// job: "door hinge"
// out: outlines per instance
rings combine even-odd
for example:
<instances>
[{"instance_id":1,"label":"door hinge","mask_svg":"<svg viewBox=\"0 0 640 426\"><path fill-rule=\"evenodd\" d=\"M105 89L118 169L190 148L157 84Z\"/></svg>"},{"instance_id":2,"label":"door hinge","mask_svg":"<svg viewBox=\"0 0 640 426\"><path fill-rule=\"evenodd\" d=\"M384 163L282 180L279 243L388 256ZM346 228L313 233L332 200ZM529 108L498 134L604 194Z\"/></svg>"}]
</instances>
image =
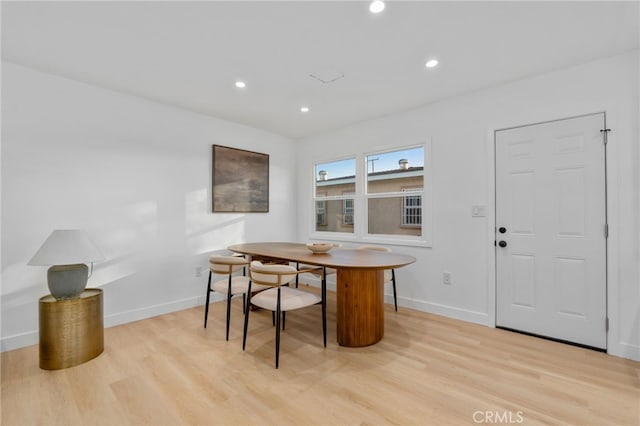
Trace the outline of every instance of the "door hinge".
<instances>
[{"instance_id":1,"label":"door hinge","mask_svg":"<svg viewBox=\"0 0 640 426\"><path fill-rule=\"evenodd\" d=\"M608 238L609 234L609 228L608 224L605 224L604 227L605 238Z\"/></svg>"},{"instance_id":2,"label":"door hinge","mask_svg":"<svg viewBox=\"0 0 640 426\"><path fill-rule=\"evenodd\" d=\"M605 329L608 333L609 329L609 319L607 316L605 319Z\"/></svg>"},{"instance_id":3,"label":"door hinge","mask_svg":"<svg viewBox=\"0 0 640 426\"><path fill-rule=\"evenodd\" d=\"M604 134L603 141L604 145L607 145L608 141L608 137L607 136L609 131L610 133L611 129L607 128L604 129L601 129L600 132Z\"/></svg>"}]
</instances>

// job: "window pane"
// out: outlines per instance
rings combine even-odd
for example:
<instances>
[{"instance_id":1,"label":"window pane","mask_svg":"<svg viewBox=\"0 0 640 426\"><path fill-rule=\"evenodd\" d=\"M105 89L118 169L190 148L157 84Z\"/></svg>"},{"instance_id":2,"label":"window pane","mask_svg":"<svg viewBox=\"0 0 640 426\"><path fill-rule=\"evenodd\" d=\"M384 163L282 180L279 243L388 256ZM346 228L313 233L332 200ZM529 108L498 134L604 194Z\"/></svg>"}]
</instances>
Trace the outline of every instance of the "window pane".
<instances>
[{"instance_id":1,"label":"window pane","mask_svg":"<svg viewBox=\"0 0 640 426\"><path fill-rule=\"evenodd\" d=\"M349 159L332 162L316 164L315 168L316 184L316 196L328 196L341 195L346 192L351 193L355 192L355 177L356 163L355 159Z\"/></svg>"},{"instance_id":2,"label":"window pane","mask_svg":"<svg viewBox=\"0 0 640 426\"><path fill-rule=\"evenodd\" d=\"M353 225L354 223L354 200L352 199L345 199L347 200L343 200L343 223L346 225Z\"/></svg>"},{"instance_id":3,"label":"window pane","mask_svg":"<svg viewBox=\"0 0 640 426\"><path fill-rule=\"evenodd\" d=\"M421 195L409 195L404 197L369 198L368 203L368 234L407 235L422 236L422 199Z\"/></svg>"},{"instance_id":4,"label":"window pane","mask_svg":"<svg viewBox=\"0 0 640 426\"><path fill-rule=\"evenodd\" d=\"M354 233L354 216L353 199L347 199L345 200L338 200L316 201L315 218L316 216L316 231L331 232L341 232Z\"/></svg>"},{"instance_id":5,"label":"window pane","mask_svg":"<svg viewBox=\"0 0 640 426\"><path fill-rule=\"evenodd\" d=\"M316 225L319 226L326 226L327 224L326 207L326 202L324 201L317 201L316 204Z\"/></svg>"},{"instance_id":6,"label":"window pane","mask_svg":"<svg viewBox=\"0 0 640 426\"><path fill-rule=\"evenodd\" d=\"M400 192L403 187L409 187L414 186L423 187L424 165L424 147L419 147L410 149L395 151L367 156L367 191L369 194L391 192Z\"/></svg>"},{"instance_id":7,"label":"window pane","mask_svg":"<svg viewBox=\"0 0 640 426\"><path fill-rule=\"evenodd\" d=\"M401 219L401 225L405 227L420 227L422 223L422 195L409 195L421 191L423 188L414 188L412 189L403 189L403 192L407 192L407 195L403 197Z\"/></svg>"}]
</instances>

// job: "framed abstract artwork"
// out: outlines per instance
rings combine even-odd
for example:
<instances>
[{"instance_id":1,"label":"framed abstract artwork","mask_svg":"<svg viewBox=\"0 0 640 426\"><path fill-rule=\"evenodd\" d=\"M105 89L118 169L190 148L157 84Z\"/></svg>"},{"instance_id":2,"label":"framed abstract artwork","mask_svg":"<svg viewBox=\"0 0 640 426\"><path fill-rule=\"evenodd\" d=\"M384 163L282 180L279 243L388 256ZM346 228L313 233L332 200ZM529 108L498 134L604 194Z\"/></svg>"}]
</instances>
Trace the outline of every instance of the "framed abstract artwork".
<instances>
[{"instance_id":1,"label":"framed abstract artwork","mask_svg":"<svg viewBox=\"0 0 640 426\"><path fill-rule=\"evenodd\" d=\"M269 155L250 151L217 145L213 145L212 158L212 209L213 213L224 212L269 212Z\"/></svg>"}]
</instances>

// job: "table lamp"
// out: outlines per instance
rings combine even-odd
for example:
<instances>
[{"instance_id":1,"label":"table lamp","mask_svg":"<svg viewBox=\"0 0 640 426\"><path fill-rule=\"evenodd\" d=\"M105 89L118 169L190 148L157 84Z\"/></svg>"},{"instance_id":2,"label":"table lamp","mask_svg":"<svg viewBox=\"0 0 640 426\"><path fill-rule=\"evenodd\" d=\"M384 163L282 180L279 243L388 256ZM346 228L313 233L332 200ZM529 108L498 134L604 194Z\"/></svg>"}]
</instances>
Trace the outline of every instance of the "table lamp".
<instances>
[{"instance_id":1,"label":"table lamp","mask_svg":"<svg viewBox=\"0 0 640 426\"><path fill-rule=\"evenodd\" d=\"M58 299L65 299L77 297L82 293L90 275L86 263L91 263L91 273L93 269L93 262L104 260L104 256L91 241L87 233L82 230L54 230L28 263L28 265L53 265L48 270L47 276L48 286L52 296Z\"/></svg>"}]
</instances>

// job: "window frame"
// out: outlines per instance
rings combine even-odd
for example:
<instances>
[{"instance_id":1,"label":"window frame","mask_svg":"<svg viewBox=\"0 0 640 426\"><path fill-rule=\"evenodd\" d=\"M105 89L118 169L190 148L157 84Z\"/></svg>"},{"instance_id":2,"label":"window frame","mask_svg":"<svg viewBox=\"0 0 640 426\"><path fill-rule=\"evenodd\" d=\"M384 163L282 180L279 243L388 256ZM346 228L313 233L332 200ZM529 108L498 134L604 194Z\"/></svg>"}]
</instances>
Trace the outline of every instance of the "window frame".
<instances>
[{"instance_id":1,"label":"window frame","mask_svg":"<svg viewBox=\"0 0 640 426\"><path fill-rule=\"evenodd\" d=\"M357 193L358 158L354 154L342 157L319 161L312 162L312 198L314 203L320 202L324 202L326 223L328 227L328 218L326 215L327 206L329 201L336 201L350 199L354 199L354 223L357 219L355 214L356 208L355 197L354 193L350 192L346 196L345 194L337 195L328 195L328 192L318 191L316 175L317 164L336 162L347 160L354 160L355 164L354 177L354 182ZM345 225L342 217L339 222L348 227L352 228L353 232L331 231L321 231L317 230L317 225L314 220L310 233L310 238L315 239L352 239L355 232L355 224L349 225ZM316 216L315 211L315 203L314 205L314 217ZM325 195L318 195L319 192Z\"/></svg>"},{"instance_id":2,"label":"window frame","mask_svg":"<svg viewBox=\"0 0 640 426\"><path fill-rule=\"evenodd\" d=\"M378 147L374 149L358 152L348 155L317 159L310 162L312 202L321 201L353 199L354 217L353 232L325 231L317 231L314 219L310 220L309 239L321 240L342 241L348 242L426 247L432 247L433 225L432 182L432 165L431 140L427 138L423 142L404 145L390 145ZM368 234L368 210L369 200L377 198L404 197L408 194L403 190L392 192L367 194L367 188L368 170L366 158L373 155L423 147L423 181L422 190L413 195L421 195L422 235L380 234ZM345 160L356 158L355 185L355 194L318 197L316 193L316 178L315 173L317 165Z\"/></svg>"}]
</instances>

